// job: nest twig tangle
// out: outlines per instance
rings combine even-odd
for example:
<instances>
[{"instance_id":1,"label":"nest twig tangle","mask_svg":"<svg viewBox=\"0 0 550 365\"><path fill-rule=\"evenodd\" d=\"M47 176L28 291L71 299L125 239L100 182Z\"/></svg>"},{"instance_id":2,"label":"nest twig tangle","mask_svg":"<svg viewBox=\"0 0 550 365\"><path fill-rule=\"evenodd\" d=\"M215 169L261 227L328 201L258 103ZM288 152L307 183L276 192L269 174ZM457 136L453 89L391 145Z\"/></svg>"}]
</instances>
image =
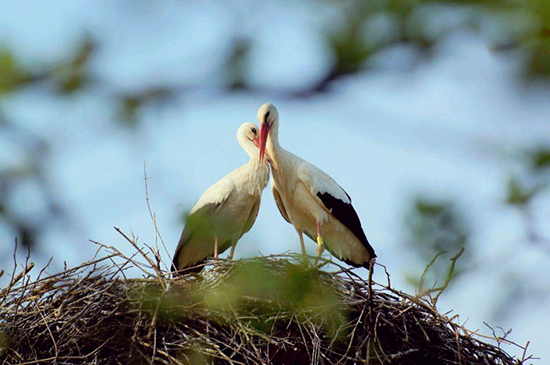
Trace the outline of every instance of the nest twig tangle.
<instances>
[{"instance_id":1,"label":"nest twig tangle","mask_svg":"<svg viewBox=\"0 0 550 365\"><path fill-rule=\"evenodd\" d=\"M353 270L343 268L331 273L303 266L293 255L270 256L234 261L222 260L206 263L203 272L172 279L148 253L145 265L112 249L107 256L51 276L30 280L28 276L13 275L14 281L0 293L0 363L5 364L35 364L39 363L86 364L412 364L500 365L525 364L529 357L515 358L507 354L499 345L510 342L504 338L487 339L475 334L436 310L429 300L411 296L362 278ZM144 278L126 278L125 270L133 265L144 273Z\"/></svg>"}]
</instances>

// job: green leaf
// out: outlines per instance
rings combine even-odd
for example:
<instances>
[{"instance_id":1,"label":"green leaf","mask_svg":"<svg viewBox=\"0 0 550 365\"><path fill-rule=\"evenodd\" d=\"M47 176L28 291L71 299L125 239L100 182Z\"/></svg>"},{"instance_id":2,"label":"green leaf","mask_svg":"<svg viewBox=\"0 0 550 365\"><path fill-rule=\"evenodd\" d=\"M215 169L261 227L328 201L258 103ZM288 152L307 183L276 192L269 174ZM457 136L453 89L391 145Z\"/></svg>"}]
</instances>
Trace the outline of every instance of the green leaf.
<instances>
[{"instance_id":1,"label":"green leaf","mask_svg":"<svg viewBox=\"0 0 550 365\"><path fill-rule=\"evenodd\" d=\"M521 207L526 205L531 199L539 190L538 188L528 189L522 186L519 181L516 177L512 177L509 182L508 187L508 193L506 202L511 205L515 205Z\"/></svg>"},{"instance_id":2,"label":"green leaf","mask_svg":"<svg viewBox=\"0 0 550 365\"><path fill-rule=\"evenodd\" d=\"M0 94L6 93L10 92L14 90L21 84L27 80L26 74L18 64L12 54L8 51L4 49L0 49Z\"/></svg>"},{"instance_id":3,"label":"green leaf","mask_svg":"<svg viewBox=\"0 0 550 365\"><path fill-rule=\"evenodd\" d=\"M541 170L550 168L550 148L542 147L531 152L530 155L531 163L534 170Z\"/></svg>"}]
</instances>

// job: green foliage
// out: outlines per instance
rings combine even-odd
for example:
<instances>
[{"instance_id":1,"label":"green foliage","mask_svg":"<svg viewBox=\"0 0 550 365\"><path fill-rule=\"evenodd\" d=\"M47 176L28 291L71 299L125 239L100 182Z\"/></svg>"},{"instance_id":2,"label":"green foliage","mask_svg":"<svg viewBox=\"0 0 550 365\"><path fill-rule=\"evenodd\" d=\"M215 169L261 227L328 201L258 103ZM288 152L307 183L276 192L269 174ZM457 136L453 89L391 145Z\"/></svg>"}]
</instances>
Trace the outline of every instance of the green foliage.
<instances>
[{"instance_id":1,"label":"green foliage","mask_svg":"<svg viewBox=\"0 0 550 365\"><path fill-rule=\"evenodd\" d=\"M502 14L502 10L509 14L507 17L503 17L499 22L505 36L510 47L516 50L519 50L525 54L525 64L523 73L529 80L550 77L550 3L546 0L538 0L516 1L511 2L502 0L486 8L489 15L495 12L494 8L497 7L497 14Z\"/></svg>"},{"instance_id":2,"label":"green foliage","mask_svg":"<svg viewBox=\"0 0 550 365\"><path fill-rule=\"evenodd\" d=\"M5 93L10 92L14 90L19 86L28 80L27 74L17 62L13 56L8 50L0 48L0 96Z\"/></svg>"},{"instance_id":3,"label":"green foliage","mask_svg":"<svg viewBox=\"0 0 550 365\"><path fill-rule=\"evenodd\" d=\"M438 298L449 285L452 279L456 277L455 268L456 264L458 260L464 252L464 248L462 248L454 257L450 258L451 263L450 263L443 285L437 286L438 282L434 282L430 288L426 288L425 283L427 274L438 258L447 252L443 252L445 251L439 253L427 264L417 285L417 297L423 297L427 296L431 301L434 305L436 305Z\"/></svg>"},{"instance_id":4,"label":"green foliage","mask_svg":"<svg viewBox=\"0 0 550 365\"><path fill-rule=\"evenodd\" d=\"M137 127L139 123L139 109L148 103L163 102L170 99L174 94L174 90L164 87L156 87L133 93L124 94L118 95L119 111L117 121L122 123L125 127L133 128Z\"/></svg>"},{"instance_id":5,"label":"green foliage","mask_svg":"<svg viewBox=\"0 0 550 365\"><path fill-rule=\"evenodd\" d=\"M373 51L365 44L362 33L362 29L364 24L364 18L367 11L362 9L355 9L351 14L347 14L347 21L342 25L342 29L336 33L329 35L329 39L335 58L335 63L333 67L333 73L339 75L347 74L356 72L363 68L365 62Z\"/></svg>"},{"instance_id":6,"label":"green foliage","mask_svg":"<svg viewBox=\"0 0 550 365\"><path fill-rule=\"evenodd\" d=\"M527 153L533 170L538 171L550 170L550 148L544 147L538 147Z\"/></svg>"},{"instance_id":7,"label":"green foliage","mask_svg":"<svg viewBox=\"0 0 550 365\"><path fill-rule=\"evenodd\" d=\"M520 44L526 49L528 54L527 61L527 66L524 73L530 78L546 77L550 77L550 3L546 0L531 0L529 1L521 2L517 9L525 10L531 15L534 26L527 34L525 38L520 40Z\"/></svg>"},{"instance_id":8,"label":"green foliage","mask_svg":"<svg viewBox=\"0 0 550 365\"><path fill-rule=\"evenodd\" d=\"M550 169L550 149L544 147L536 147L524 153L523 163L527 168L524 174L516 174L510 177L507 190L506 203L522 209L527 209L528 204L532 201L544 190L550 186L550 177L547 173Z\"/></svg>"},{"instance_id":9,"label":"green foliage","mask_svg":"<svg viewBox=\"0 0 550 365\"><path fill-rule=\"evenodd\" d=\"M95 49L95 44L90 39L86 39L82 43L71 59L44 71L39 73L30 73L23 68L9 51L0 49L0 94L12 92L16 90L20 87L35 82L39 82L47 80L51 80L58 86L58 90L63 94L69 94L84 87L88 79L88 73L87 64L91 55Z\"/></svg>"},{"instance_id":10,"label":"green foliage","mask_svg":"<svg viewBox=\"0 0 550 365\"><path fill-rule=\"evenodd\" d=\"M458 251L463 247L467 246L469 233L467 227L459 213L452 203L448 202L432 200L424 198L417 198L407 216L407 222L411 235L411 243L420 247L421 251L425 259L431 259L434 255L443 251Z\"/></svg>"},{"instance_id":11,"label":"green foliage","mask_svg":"<svg viewBox=\"0 0 550 365\"><path fill-rule=\"evenodd\" d=\"M52 76L57 80L61 93L68 94L79 90L83 88L89 80L87 65L90 58L93 54L96 48L95 42L88 38L82 43L77 51L67 63L61 65L52 71Z\"/></svg>"},{"instance_id":12,"label":"green foliage","mask_svg":"<svg viewBox=\"0 0 550 365\"><path fill-rule=\"evenodd\" d=\"M246 61L247 56L251 48L251 45L249 41L242 39L235 42L234 43L231 53L226 62L226 68L229 80L228 87L231 90L237 90L246 89L246 83L245 79L246 69L248 65Z\"/></svg>"},{"instance_id":13,"label":"green foliage","mask_svg":"<svg viewBox=\"0 0 550 365\"><path fill-rule=\"evenodd\" d=\"M517 177L512 177L509 181L508 185L506 202L511 205L521 206L525 206L535 195L540 189L536 187L528 188L521 184Z\"/></svg>"},{"instance_id":14,"label":"green foliage","mask_svg":"<svg viewBox=\"0 0 550 365\"><path fill-rule=\"evenodd\" d=\"M422 261L427 262L422 275L416 274L409 276L409 282L415 286L419 295L436 291L441 291L449 285L452 279L464 271L470 256L466 249L469 244L469 231L462 217L452 203L421 198L417 198L406 217L409 238L407 242L414 252L418 253ZM445 256L448 252L456 255L450 258L451 262L450 267L443 261L437 259L441 256ZM460 256L462 258L457 267L457 261ZM427 282L434 283L427 286ZM438 282L443 284L438 286Z\"/></svg>"},{"instance_id":15,"label":"green foliage","mask_svg":"<svg viewBox=\"0 0 550 365\"><path fill-rule=\"evenodd\" d=\"M132 127L136 126L138 114L138 108L141 106L142 102L139 97L131 96L122 96L120 99L120 120L127 126Z\"/></svg>"},{"instance_id":16,"label":"green foliage","mask_svg":"<svg viewBox=\"0 0 550 365\"><path fill-rule=\"evenodd\" d=\"M362 62L376 51L399 42L413 44L422 50L427 51L446 35L445 31L435 31L425 25L446 11L469 10L464 24L476 32L491 28L497 37L489 37L488 42L493 49L504 51L511 49L519 51L525 55L523 74L530 80L550 77L550 2L546 0L513 1L503 0L446 0L434 1L413 0L409 1L381 1L369 2L355 1L349 12L354 15L346 24L338 42L332 42L337 58L338 70L360 70L349 66ZM357 31L366 22L377 14L391 15L397 21L395 25L397 36L378 45L376 49L366 50L361 33ZM434 9L437 6L437 11L423 11L429 8Z\"/></svg>"},{"instance_id":17,"label":"green foliage","mask_svg":"<svg viewBox=\"0 0 550 365\"><path fill-rule=\"evenodd\" d=\"M215 276L211 278L215 281L201 280L184 283L187 285L173 287L169 293L163 293L163 289L156 285L150 285L138 295L142 295L143 308L157 314L158 319L171 321L180 318L190 318L198 313L208 313L210 320L221 323L235 319L246 320L250 326L261 332L268 332L283 315L301 321L313 321L332 336L337 335L337 331L347 319L346 311L340 306L341 302L333 287L314 269L299 264L287 263L276 271L265 261L248 261L238 262L228 273L217 273L215 269L212 275L225 275L222 280ZM189 311L174 312L173 308L181 307L184 302Z\"/></svg>"}]
</instances>

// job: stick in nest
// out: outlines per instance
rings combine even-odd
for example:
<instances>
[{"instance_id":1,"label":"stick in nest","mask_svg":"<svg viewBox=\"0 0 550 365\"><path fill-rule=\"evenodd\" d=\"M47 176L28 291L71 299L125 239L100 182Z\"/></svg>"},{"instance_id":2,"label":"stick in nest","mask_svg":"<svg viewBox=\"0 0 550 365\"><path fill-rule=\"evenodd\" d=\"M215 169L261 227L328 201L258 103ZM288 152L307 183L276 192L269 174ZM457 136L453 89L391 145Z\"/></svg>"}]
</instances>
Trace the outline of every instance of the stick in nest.
<instances>
[{"instance_id":1,"label":"stick in nest","mask_svg":"<svg viewBox=\"0 0 550 365\"><path fill-rule=\"evenodd\" d=\"M532 358L526 355L527 349L513 343L504 336L498 338L498 343L519 346L524 353L521 359L513 358L498 346L482 341L487 339L457 323L457 318L439 314L428 298L417 298L359 276L356 269L349 269L332 262L339 269L335 274L299 266L300 255L281 255L238 260L220 260L214 265L209 261L201 274L173 279L151 258L151 248L135 248L142 260L125 256L112 247L100 244L107 255L63 272L34 281L21 281L1 291L0 304L0 363L35 363L46 361L62 364L75 363L155 363L276 364L307 363L330 364L393 364L520 365ZM124 270L135 265L146 277L130 279L124 277ZM129 236L129 242L138 245Z\"/></svg>"}]
</instances>

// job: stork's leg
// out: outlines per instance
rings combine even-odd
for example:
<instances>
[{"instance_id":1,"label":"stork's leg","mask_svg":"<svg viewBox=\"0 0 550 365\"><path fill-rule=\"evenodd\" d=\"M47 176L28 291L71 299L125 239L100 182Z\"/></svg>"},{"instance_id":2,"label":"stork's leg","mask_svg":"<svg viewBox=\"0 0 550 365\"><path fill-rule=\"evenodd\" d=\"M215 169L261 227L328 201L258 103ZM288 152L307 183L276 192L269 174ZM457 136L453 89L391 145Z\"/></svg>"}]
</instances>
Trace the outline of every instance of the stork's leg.
<instances>
[{"instance_id":1,"label":"stork's leg","mask_svg":"<svg viewBox=\"0 0 550 365\"><path fill-rule=\"evenodd\" d=\"M318 246L316 251L317 255L314 265L316 265L324 250L324 241L321 230L321 224L318 220L316 224L317 226L317 242Z\"/></svg>"},{"instance_id":2,"label":"stork's leg","mask_svg":"<svg viewBox=\"0 0 550 365\"><path fill-rule=\"evenodd\" d=\"M307 255L304 240L303 236L303 232L301 229L297 229L297 232L299 236L301 247L304 264L307 263Z\"/></svg>"},{"instance_id":3,"label":"stork's leg","mask_svg":"<svg viewBox=\"0 0 550 365\"><path fill-rule=\"evenodd\" d=\"M301 230L297 230L299 236L301 247L302 254L304 257L307 256L306 251L305 245L303 237L303 231Z\"/></svg>"},{"instance_id":4,"label":"stork's leg","mask_svg":"<svg viewBox=\"0 0 550 365\"><path fill-rule=\"evenodd\" d=\"M218 247L218 238L216 235L214 245L214 258L217 259L218 257L219 250Z\"/></svg>"},{"instance_id":5,"label":"stork's leg","mask_svg":"<svg viewBox=\"0 0 550 365\"><path fill-rule=\"evenodd\" d=\"M324 250L324 241L321 230L321 223L317 221L317 241L318 245L317 250L317 256L320 257Z\"/></svg>"},{"instance_id":6,"label":"stork's leg","mask_svg":"<svg viewBox=\"0 0 550 365\"><path fill-rule=\"evenodd\" d=\"M230 260L234 259L233 258L234 253L236 245L236 242L232 242L231 245L231 249L229 257Z\"/></svg>"}]
</instances>

